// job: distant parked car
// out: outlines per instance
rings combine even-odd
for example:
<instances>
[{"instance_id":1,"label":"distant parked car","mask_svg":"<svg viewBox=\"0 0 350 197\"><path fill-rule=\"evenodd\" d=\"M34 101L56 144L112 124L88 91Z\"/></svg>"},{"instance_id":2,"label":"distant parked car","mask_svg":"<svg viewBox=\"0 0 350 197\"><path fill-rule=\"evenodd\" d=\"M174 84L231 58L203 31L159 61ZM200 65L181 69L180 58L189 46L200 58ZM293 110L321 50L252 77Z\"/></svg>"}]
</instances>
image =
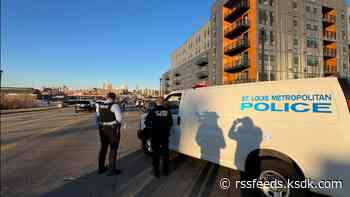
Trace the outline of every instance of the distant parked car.
<instances>
[{"instance_id":1,"label":"distant parked car","mask_svg":"<svg viewBox=\"0 0 350 197\"><path fill-rule=\"evenodd\" d=\"M96 108L95 105L95 103L91 101L88 101L84 100L82 101L78 101L75 106L75 112L78 113L83 111L94 112Z\"/></svg>"}]
</instances>

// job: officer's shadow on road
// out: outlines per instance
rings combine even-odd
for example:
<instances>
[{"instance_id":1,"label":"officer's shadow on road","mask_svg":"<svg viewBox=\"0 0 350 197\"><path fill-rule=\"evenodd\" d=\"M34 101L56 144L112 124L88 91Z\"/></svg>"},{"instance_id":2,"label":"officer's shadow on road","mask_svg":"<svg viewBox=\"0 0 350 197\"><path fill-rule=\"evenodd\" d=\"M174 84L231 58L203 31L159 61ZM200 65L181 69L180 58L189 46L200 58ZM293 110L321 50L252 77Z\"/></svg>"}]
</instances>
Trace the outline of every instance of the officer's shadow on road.
<instances>
[{"instance_id":1,"label":"officer's shadow on road","mask_svg":"<svg viewBox=\"0 0 350 197\"><path fill-rule=\"evenodd\" d=\"M118 176L113 176L109 177L104 174L99 175L95 170L90 173L78 178L71 180L64 180L64 177L56 177L63 181L67 181L67 183L60 187L41 196L44 197L63 197L61 196L70 197L83 196L92 197L119 196L124 192L130 190L128 187L135 185L134 183L142 177L145 176L147 177L150 173L149 158L143 153L144 152L140 150L129 154L123 157L117 161L117 166L123 170L122 174Z\"/></svg>"}]
</instances>

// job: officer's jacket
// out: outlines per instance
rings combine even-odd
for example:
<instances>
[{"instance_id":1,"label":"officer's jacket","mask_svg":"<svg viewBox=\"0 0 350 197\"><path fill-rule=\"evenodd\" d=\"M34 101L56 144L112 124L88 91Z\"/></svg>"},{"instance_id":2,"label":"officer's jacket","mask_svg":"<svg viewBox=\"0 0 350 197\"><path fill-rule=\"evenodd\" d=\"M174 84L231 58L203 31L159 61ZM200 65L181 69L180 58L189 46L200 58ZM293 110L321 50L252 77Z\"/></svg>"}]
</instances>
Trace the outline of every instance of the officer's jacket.
<instances>
[{"instance_id":1,"label":"officer's jacket","mask_svg":"<svg viewBox=\"0 0 350 197\"><path fill-rule=\"evenodd\" d=\"M170 130L173 124L173 121L172 116L170 110L169 110L162 106L157 106L151 111L150 111L145 120L145 124L146 126L151 128L152 130L151 135L153 139L160 139L160 141L163 141L168 140L170 134Z\"/></svg>"},{"instance_id":2,"label":"officer's jacket","mask_svg":"<svg viewBox=\"0 0 350 197\"><path fill-rule=\"evenodd\" d=\"M96 110L98 118L101 123L106 123L116 121L121 124L122 118L119 106L115 103L111 102L106 102L98 105L97 104Z\"/></svg>"}]
</instances>

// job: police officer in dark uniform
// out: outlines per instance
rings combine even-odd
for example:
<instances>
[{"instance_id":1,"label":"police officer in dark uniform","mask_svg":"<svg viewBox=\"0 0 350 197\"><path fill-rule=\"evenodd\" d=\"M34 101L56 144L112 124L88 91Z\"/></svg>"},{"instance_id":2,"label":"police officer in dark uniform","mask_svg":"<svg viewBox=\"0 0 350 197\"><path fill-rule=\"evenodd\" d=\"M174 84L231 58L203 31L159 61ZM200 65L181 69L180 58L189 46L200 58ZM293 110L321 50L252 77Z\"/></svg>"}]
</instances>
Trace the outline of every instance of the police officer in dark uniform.
<instances>
[{"instance_id":1,"label":"police officer in dark uniform","mask_svg":"<svg viewBox=\"0 0 350 197\"><path fill-rule=\"evenodd\" d=\"M169 151L168 145L169 143L170 132L173 122L171 113L167 106L163 104L162 100L158 100L157 105L154 109L150 111L145 120L145 123L147 127L151 128L151 145L153 152L153 158L154 176L158 178L160 173L159 171L160 157L162 157L163 163L163 174L168 175Z\"/></svg>"},{"instance_id":2,"label":"police officer in dark uniform","mask_svg":"<svg viewBox=\"0 0 350 197\"><path fill-rule=\"evenodd\" d=\"M119 106L115 102L117 96L113 93L108 93L106 102L96 105L97 120L98 120L100 134L101 144L101 149L99 155L99 175L107 170L107 168L105 165L105 160L108 149L110 146L109 155L109 163L108 167L109 173L106 175L111 176L121 174L121 170L116 169L116 160L120 139L120 130L122 118L121 112Z\"/></svg>"}]
</instances>

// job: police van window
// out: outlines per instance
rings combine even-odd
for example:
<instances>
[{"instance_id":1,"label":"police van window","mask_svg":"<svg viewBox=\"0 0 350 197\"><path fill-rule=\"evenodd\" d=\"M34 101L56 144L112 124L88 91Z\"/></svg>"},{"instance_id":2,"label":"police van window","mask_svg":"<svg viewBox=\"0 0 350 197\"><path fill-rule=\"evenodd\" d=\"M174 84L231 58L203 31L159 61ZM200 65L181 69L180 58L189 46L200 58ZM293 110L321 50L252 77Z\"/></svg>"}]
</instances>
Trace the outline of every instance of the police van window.
<instances>
[{"instance_id":1,"label":"police van window","mask_svg":"<svg viewBox=\"0 0 350 197\"><path fill-rule=\"evenodd\" d=\"M179 112L179 108L181 97L181 93L179 93L171 95L166 98L166 102L168 106L169 107L172 114L178 114Z\"/></svg>"}]
</instances>

